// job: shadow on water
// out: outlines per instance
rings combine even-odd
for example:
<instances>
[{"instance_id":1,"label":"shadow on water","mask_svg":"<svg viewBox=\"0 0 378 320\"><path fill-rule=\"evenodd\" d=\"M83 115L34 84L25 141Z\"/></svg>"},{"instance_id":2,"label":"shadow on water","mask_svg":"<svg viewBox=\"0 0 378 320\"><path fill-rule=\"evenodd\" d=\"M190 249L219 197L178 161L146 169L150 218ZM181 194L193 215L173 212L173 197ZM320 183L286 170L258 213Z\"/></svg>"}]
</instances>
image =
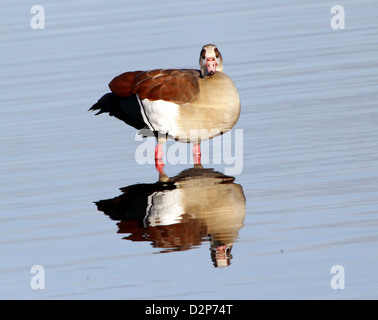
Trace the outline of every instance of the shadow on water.
<instances>
[{"instance_id":1,"label":"shadow on water","mask_svg":"<svg viewBox=\"0 0 378 320\"><path fill-rule=\"evenodd\" d=\"M162 249L160 253L189 250L206 241L210 241L211 258L215 267L229 266L232 258L231 251L233 244L238 238L239 230L244 226L245 210L245 198L242 186L234 183L235 178L210 169L187 169L165 182L158 182L150 184L136 184L121 188L122 194L112 199L102 200L95 202L99 211L102 211L112 219L118 221L118 233L129 234L122 239L134 241L150 241L153 247Z\"/></svg>"}]
</instances>

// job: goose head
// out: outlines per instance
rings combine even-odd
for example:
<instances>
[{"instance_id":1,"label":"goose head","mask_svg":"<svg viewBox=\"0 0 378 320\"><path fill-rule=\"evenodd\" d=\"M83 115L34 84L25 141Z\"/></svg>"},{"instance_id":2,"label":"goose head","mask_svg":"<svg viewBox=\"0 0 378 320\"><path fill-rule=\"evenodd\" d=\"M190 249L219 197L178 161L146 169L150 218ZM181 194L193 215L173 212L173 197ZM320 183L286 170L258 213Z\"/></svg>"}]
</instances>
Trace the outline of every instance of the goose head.
<instances>
[{"instance_id":1,"label":"goose head","mask_svg":"<svg viewBox=\"0 0 378 320\"><path fill-rule=\"evenodd\" d=\"M212 44L208 44L204 46L203 45L201 52L200 51L199 63L202 77L215 74L217 72L223 72L223 60L221 54L216 46Z\"/></svg>"}]
</instances>

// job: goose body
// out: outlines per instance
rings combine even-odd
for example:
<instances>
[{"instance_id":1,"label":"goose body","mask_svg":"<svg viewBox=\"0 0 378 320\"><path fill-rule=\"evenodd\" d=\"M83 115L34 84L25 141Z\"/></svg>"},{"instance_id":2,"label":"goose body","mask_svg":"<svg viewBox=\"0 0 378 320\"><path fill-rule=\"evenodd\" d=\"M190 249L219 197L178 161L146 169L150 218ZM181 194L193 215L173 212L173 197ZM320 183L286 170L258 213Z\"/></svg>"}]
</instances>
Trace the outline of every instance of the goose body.
<instances>
[{"instance_id":1,"label":"goose body","mask_svg":"<svg viewBox=\"0 0 378 320\"><path fill-rule=\"evenodd\" d=\"M161 146L168 139L194 144L193 153L194 151L195 164L200 164L200 150L199 145L202 140L207 140L230 130L236 123L240 114L240 104L238 92L231 78L223 72L223 62L221 54L215 45L205 45L201 51L199 60L200 70L190 69L158 69L146 71L136 71L126 72L114 78L109 84L111 92L103 96L90 110L99 110L97 114L107 112L137 129L148 129L154 133L158 142L155 152L156 169L163 175L162 152Z\"/></svg>"}]
</instances>

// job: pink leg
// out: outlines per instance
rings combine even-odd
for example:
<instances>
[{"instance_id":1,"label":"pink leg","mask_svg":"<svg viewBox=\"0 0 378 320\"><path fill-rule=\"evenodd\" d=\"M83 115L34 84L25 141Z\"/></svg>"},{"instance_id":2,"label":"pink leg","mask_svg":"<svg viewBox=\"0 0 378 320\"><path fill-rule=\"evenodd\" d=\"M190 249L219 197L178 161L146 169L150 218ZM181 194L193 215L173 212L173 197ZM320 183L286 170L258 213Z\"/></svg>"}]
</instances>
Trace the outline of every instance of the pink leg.
<instances>
[{"instance_id":1,"label":"pink leg","mask_svg":"<svg viewBox=\"0 0 378 320\"><path fill-rule=\"evenodd\" d=\"M158 143L155 149L155 167L159 173L160 174L164 174L164 169L163 171L164 166L163 159L162 161L163 155L162 144L160 144Z\"/></svg>"},{"instance_id":2,"label":"pink leg","mask_svg":"<svg viewBox=\"0 0 378 320\"><path fill-rule=\"evenodd\" d=\"M198 143L199 144L194 144L193 147L193 160L195 165L201 164L201 155L200 144Z\"/></svg>"}]
</instances>

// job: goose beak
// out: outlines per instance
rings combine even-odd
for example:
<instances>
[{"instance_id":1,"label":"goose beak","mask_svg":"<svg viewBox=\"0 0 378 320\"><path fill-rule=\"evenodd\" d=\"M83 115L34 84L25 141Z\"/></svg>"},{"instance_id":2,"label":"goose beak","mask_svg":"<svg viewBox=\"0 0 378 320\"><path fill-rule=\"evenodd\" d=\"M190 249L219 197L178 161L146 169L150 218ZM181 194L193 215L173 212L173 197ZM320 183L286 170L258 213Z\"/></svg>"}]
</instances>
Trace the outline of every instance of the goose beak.
<instances>
[{"instance_id":1,"label":"goose beak","mask_svg":"<svg viewBox=\"0 0 378 320\"><path fill-rule=\"evenodd\" d=\"M216 70L217 63L215 59L213 58L209 58L206 60L206 64L207 72L210 76L211 75L215 74Z\"/></svg>"}]
</instances>

